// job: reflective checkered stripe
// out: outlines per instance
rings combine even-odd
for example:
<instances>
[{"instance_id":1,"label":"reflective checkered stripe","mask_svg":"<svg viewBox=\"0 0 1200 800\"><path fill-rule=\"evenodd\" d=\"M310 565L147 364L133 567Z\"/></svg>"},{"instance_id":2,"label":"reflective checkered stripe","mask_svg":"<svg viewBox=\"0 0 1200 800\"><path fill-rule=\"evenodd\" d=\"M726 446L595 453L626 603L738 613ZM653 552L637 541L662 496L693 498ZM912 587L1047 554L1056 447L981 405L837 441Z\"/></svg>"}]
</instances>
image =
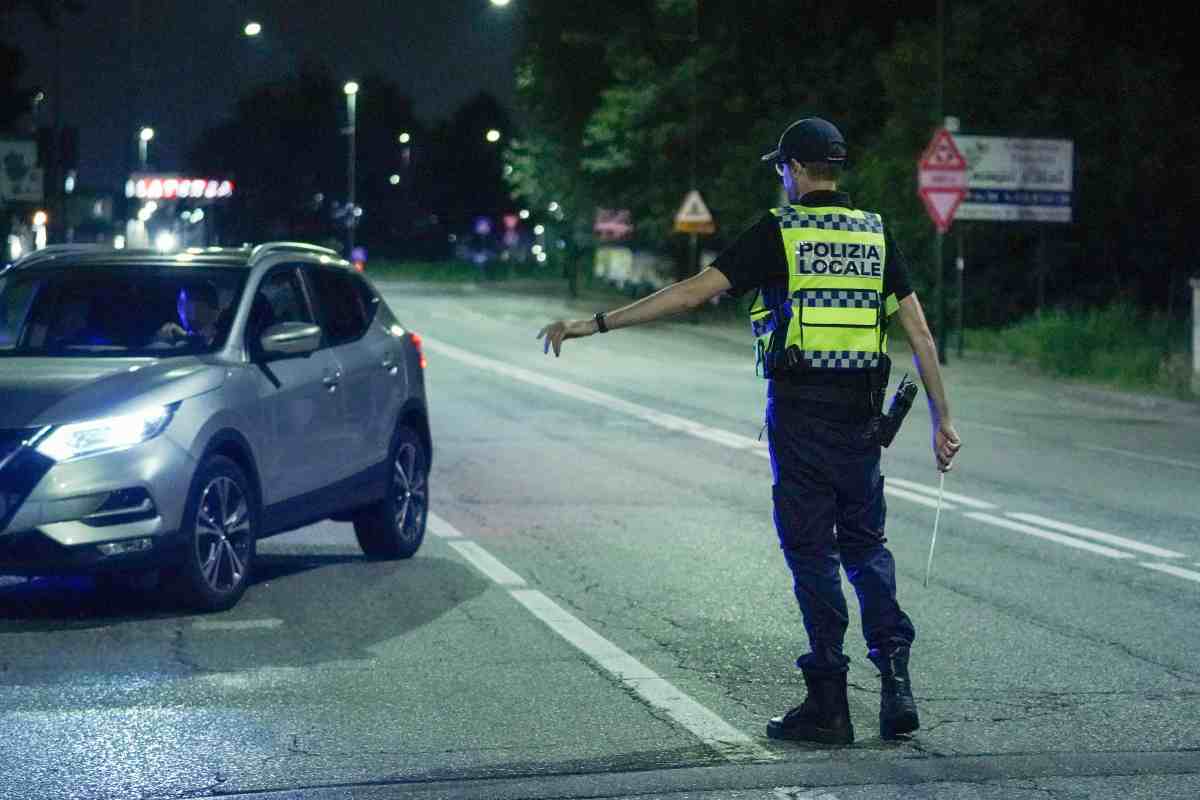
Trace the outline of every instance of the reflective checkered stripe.
<instances>
[{"instance_id":1,"label":"reflective checkered stripe","mask_svg":"<svg viewBox=\"0 0 1200 800\"><path fill-rule=\"evenodd\" d=\"M880 354L876 352L803 350L802 356L808 367L815 369L835 369L858 370L875 368L879 365Z\"/></svg>"},{"instance_id":2,"label":"reflective checkered stripe","mask_svg":"<svg viewBox=\"0 0 1200 800\"><path fill-rule=\"evenodd\" d=\"M883 234L883 224L880 215L863 211L832 211L823 213L801 212L792 207L778 209L780 227L784 229L801 228L809 228L825 231L844 231Z\"/></svg>"},{"instance_id":3,"label":"reflective checkered stripe","mask_svg":"<svg viewBox=\"0 0 1200 800\"><path fill-rule=\"evenodd\" d=\"M879 306L879 296L874 292L867 290L815 290L801 292L801 302L807 307L840 308L862 308L876 310Z\"/></svg>"}]
</instances>

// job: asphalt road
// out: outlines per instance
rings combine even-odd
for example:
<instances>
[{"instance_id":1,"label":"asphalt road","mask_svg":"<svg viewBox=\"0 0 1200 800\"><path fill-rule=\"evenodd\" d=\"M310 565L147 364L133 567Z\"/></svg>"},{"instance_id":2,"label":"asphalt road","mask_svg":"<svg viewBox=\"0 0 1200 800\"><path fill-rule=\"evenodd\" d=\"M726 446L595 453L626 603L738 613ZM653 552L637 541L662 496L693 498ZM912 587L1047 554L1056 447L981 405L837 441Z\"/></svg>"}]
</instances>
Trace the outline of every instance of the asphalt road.
<instances>
[{"instance_id":1,"label":"asphalt road","mask_svg":"<svg viewBox=\"0 0 1200 800\"><path fill-rule=\"evenodd\" d=\"M800 701L804 691L792 660L804 650L803 630L771 522L769 465L760 441L764 386L753 375L748 335L679 322L568 342L562 358L546 357L533 336L545 321L572 312L555 299L394 285L386 293L401 320L425 336L435 449L431 532L416 559L372 564L360 557L349 525L327 523L260 543L259 578L236 609L220 616L183 616L149 596L101 591L89 580L0 580L0 798L133 798L198 796L494 798L604 797L847 800L851 798L1194 798L1200 795L1200 415L1194 407L1133 402L1025 376L1011 367L955 361L946 374L965 449L949 478L932 582L921 587L937 489L926 412L919 404L883 463L888 482L888 535L898 566L901 601L918 628L911 667L924 726L909 742L884 743L877 733L878 680L864 653L852 591L850 699L858 743L827 749L771 742L762 735L766 719Z\"/></svg>"}]
</instances>

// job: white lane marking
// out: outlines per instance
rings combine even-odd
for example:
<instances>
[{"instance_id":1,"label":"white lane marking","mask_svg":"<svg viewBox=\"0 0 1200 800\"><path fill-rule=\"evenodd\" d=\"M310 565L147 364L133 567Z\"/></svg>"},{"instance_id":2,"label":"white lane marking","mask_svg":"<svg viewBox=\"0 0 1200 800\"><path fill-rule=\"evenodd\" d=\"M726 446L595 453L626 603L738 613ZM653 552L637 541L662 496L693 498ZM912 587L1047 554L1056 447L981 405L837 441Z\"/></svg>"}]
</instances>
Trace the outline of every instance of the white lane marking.
<instances>
[{"instance_id":1,"label":"white lane marking","mask_svg":"<svg viewBox=\"0 0 1200 800\"><path fill-rule=\"evenodd\" d=\"M526 586L525 580L507 567L476 543L465 541L449 541L448 544L481 572L496 583L502 586Z\"/></svg>"},{"instance_id":2,"label":"white lane marking","mask_svg":"<svg viewBox=\"0 0 1200 800\"><path fill-rule=\"evenodd\" d=\"M840 800L835 794L826 792L820 789L809 789L802 787L778 787L773 790L773 797L776 800Z\"/></svg>"},{"instance_id":3,"label":"white lane marking","mask_svg":"<svg viewBox=\"0 0 1200 800\"><path fill-rule=\"evenodd\" d=\"M432 512L428 512L427 517L427 529L436 536L443 538L462 538L464 535L448 522Z\"/></svg>"},{"instance_id":4,"label":"white lane marking","mask_svg":"<svg viewBox=\"0 0 1200 800\"><path fill-rule=\"evenodd\" d=\"M1184 554L1147 544L1138 541L1092 529L1058 521L1027 513L1014 513L1010 512L1005 515L1029 523L1050 528L1107 543L1114 546L1136 551L1161 558L1183 558Z\"/></svg>"},{"instance_id":5,"label":"white lane marking","mask_svg":"<svg viewBox=\"0 0 1200 800\"><path fill-rule=\"evenodd\" d=\"M1154 456L1136 452L1102 446L1085 444L1076 444L1075 446L1081 449L1096 452L1115 454L1139 460L1200 471L1200 463L1192 462L1160 456Z\"/></svg>"},{"instance_id":6,"label":"white lane marking","mask_svg":"<svg viewBox=\"0 0 1200 800\"><path fill-rule=\"evenodd\" d=\"M714 713L691 698L637 660L595 632L540 591L527 589L516 589L509 593L544 623L652 706L661 710L703 742L731 761L775 761L778 757L759 745L749 736L734 728Z\"/></svg>"},{"instance_id":7,"label":"white lane marking","mask_svg":"<svg viewBox=\"0 0 1200 800\"><path fill-rule=\"evenodd\" d=\"M487 370L641 419L663 428L684 433L732 448L764 453L763 444L754 438L711 427L688 419L665 413L594 390L491 359L479 356L462 349L424 337L423 342L430 350L479 368Z\"/></svg>"},{"instance_id":8,"label":"white lane marking","mask_svg":"<svg viewBox=\"0 0 1200 800\"><path fill-rule=\"evenodd\" d=\"M280 627L284 624L282 619L271 618L249 620L195 620L192 626L194 630L215 631L265 629L272 629Z\"/></svg>"},{"instance_id":9,"label":"white lane marking","mask_svg":"<svg viewBox=\"0 0 1200 800\"><path fill-rule=\"evenodd\" d=\"M936 509L937 505L936 499L929 498L923 495L890 486L885 483L884 492L886 495L896 497L920 504L930 508ZM955 506L944 502L943 509L950 510L956 510Z\"/></svg>"},{"instance_id":10,"label":"white lane marking","mask_svg":"<svg viewBox=\"0 0 1200 800\"><path fill-rule=\"evenodd\" d=\"M938 488L919 483L889 476L885 481L885 485L889 483L900 487L936 498L938 494ZM943 493L945 499L962 505L983 510L990 510L998 508L995 504L979 500L963 495L947 491Z\"/></svg>"},{"instance_id":11,"label":"white lane marking","mask_svg":"<svg viewBox=\"0 0 1200 800\"><path fill-rule=\"evenodd\" d=\"M1020 532L1032 536L1079 549L1087 550L1110 558L1119 559L1133 558L1131 554L1123 552L1107 547L1044 530L1003 518L979 512L969 512L964 515L970 518L996 526Z\"/></svg>"},{"instance_id":12,"label":"white lane marking","mask_svg":"<svg viewBox=\"0 0 1200 800\"><path fill-rule=\"evenodd\" d=\"M1012 435L1023 436L1027 435L1025 432L1010 428L983 423L955 419L956 424L961 424L965 427L970 428L978 428L994 432Z\"/></svg>"},{"instance_id":13,"label":"white lane marking","mask_svg":"<svg viewBox=\"0 0 1200 800\"><path fill-rule=\"evenodd\" d=\"M1168 564L1158 564L1147 562L1139 562L1140 566L1196 582L1200 584L1200 572L1195 571Z\"/></svg>"}]
</instances>

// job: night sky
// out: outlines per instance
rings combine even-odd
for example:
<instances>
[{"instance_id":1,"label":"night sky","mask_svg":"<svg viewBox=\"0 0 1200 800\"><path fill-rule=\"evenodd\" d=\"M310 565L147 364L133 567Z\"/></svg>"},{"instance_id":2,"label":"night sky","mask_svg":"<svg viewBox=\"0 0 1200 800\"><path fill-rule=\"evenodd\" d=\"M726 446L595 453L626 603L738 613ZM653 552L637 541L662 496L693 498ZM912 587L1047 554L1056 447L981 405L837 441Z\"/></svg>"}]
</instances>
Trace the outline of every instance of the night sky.
<instances>
[{"instance_id":1,"label":"night sky","mask_svg":"<svg viewBox=\"0 0 1200 800\"><path fill-rule=\"evenodd\" d=\"M201 131L231 114L234 98L256 84L293 72L306 57L321 59L339 77L360 77L373 70L386 74L414 98L416 115L427 123L450 116L458 105L480 91L491 92L509 110L513 103L513 73L520 29L518 0L503 9L482 0L96 0L83 0L88 10L65 19L62 41L63 123L81 128L80 187L119 191L136 153L134 130L146 123L157 131L151 146L151 163L166 171L176 169ZM55 34L41 26L31 12L24 10L3 21L5 38L24 49L29 62L20 83L53 92L55 68ZM242 29L249 19L263 23L263 33L253 40L243 36ZM49 96L40 114L43 125L53 123L53 98ZM140 25L134 25L134 9L140 5ZM140 66L141 92L133 92ZM360 110L371 98L359 95Z\"/></svg>"}]
</instances>

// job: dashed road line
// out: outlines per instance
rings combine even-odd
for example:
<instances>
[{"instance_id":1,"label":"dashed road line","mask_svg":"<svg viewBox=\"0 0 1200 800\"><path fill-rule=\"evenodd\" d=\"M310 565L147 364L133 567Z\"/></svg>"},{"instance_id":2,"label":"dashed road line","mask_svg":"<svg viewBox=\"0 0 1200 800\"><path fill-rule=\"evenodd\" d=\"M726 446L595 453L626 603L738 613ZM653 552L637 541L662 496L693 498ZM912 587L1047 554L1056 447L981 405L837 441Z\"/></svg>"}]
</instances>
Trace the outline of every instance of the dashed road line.
<instances>
[{"instance_id":1,"label":"dashed road line","mask_svg":"<svg viewBox=\"0 0 1200 800\"><path fill-rule=\"evenodd\" d=\"M428 512L427 519L427 530L440 538L462 538L464 535L448 522L432 512Z\"/></svg>"},{"instance_id":2,"label":"dashed road line","mask_svg":"<svg viewBox=\"0 0 1200 800\"><path fill-rule=\"evenodd\" d=\"M476 543L465 538L451 525L438 517L438 528L455 532L446 543L487 577L501 586L508 587L511 596L552 630L653 707L659 709L727 760L737 763L775 761L778 757L686 694L639 661L594 631L539 590L527 588L523 579Z\"/></svg>"},{"instance_id":3,"label":"dashed road line","mask_svg":"<svg viewBox=\"0 0 1200 800\"><path fill-rule=\"evenodd\" d=\"M1200 471L1200 463L1159 456L1155 456L1121 449L1078 443L1074 445L1082 450L1120 455L1134 459L1154 463Z\"/></svg>"},{"instance_id":4,"label":"dashed road line","mask_svg":"<svg viewBox=\"0 0 1200 800\"><path fill-rule=\"evenodd\" d=\"M200 631L233 631L263 629L272 629L281 627L284 623L283 619L273 618L265 618L263 619L241 620L197 620L193 622L192 629Z\"/></svg>"},{"instance_id":5,"label":"dashed road line","mask_svg":"<svg viewBox=\"0 0 1200 800\"><path fill-rule=\"evenodd\" d=\"M540 591L517 589L509 593L540 620L652 706L661 710L707 745L732 762L774 761L777 757L666 680L595 632Z\"/></svg>"},{"instance_id":6,"label":"dashed road line","mask_svg":"<svg viewBox=\"0 0 1200 800\"><path fill-rule=\"evenodd\" d=\"M921 494L892 486L885 482L884 491L885 495L901 498L933 509L937 509L937 502L935 498L931 498ZM958 508L951 504L943 503L943 510L955 510ZM887 482L896 482L889 478Z\"/></svg>"},{"instance_id":7,"label":"dashed road line","mask_svg":"<svg viewBox=\"0 0 1200 800\"><path fill-rule=\"evenodd\" d=\"M955 419L956 424L960 424L967 428L977 428L993 432L1019 436L1028 436L1026 432L1015 429L990 424L971 421L966 421L959 419Z\"/></svg>"},{"instance_id":8,"label":"dashed road line","mask_svg":"<svg viewBox=\"0 0 1200 800\"><path fill-rule=\"evenodd\" d=\"M765 458L771 457L765 444L757 439L723 430L627 401L611 395L496 360L426 337L425 344L431 350L466 364L632 416L666 429L681 432L728 447L754 453ZM1089 528L1028 515L1009 513L1007 518L979 512L963 512L968 518L1114 559L1132 558L1132 554L1093 542L1101 541L1141 553L1163 558L1185 557L1180 553ZM888 476L884 490L889 495L931 508L936 508L937 488L920 483ZM999 510L996 504L953 492L945 492L943 496L948 511L960 506L986 511ZM1148 461L1200 470L1200 464L1089 445L1075 445L1084 449L1121 454ZM980 423L967 423L974 426L1009 433L1021 432ZM434 526L435 535L454 538L450 528ZM1074 534L1070 536L1045 528L1052 528ZM1035 527L1024 522L1036 522L1044 527Z\"/></svg>"},{"instance_id":9,"label":"dashed road line","mask_svg":"<svg viewBox=\"0 0 1200 800\"><path fill-rule=\"evenodd\" d=\"M525 580L507 567L476 543L466 540L454 540L448 542L449 546L456 550L461 556L496 583L502 586L526 586Z\"/></svg>"},{"instance_id":10,"label":"dashed road line","mask_svg":"<svg viewBox=\"0 0 1200 800\"><path fill-rule=\"evenodd\" d=\"M946 500L962 505L982 510L992 510L997 508L996 504L976 499L957 493L946 491L942 493ZM888 477L886 482L913 491L922 493L936 498L938 494L938 488L931 486L898 478Z\"/></svg>"},{"instance_id":11,"label":"dashed road line","mask_svg":"<svg viewBox=\"0 0 1200 800\"><path fill-rule=\"evenodd\" d=\"M1200 572L1195 571L1173 565L1147 562L1139 562L1140 566L1153 570L1200 583Z\"/></svg>"},{"instance_id":12,"label":"dashed road line","mask_svg":"<svg viewBox=\"0 0 1200 800\"><path fill-rule=\"evenodd\" d=\"M1118 550L1020 523L1001 517L979 512L969 512L964 516L978 521L1015 531L1039 538L1065 545L1073 548L1085 550L1114 559L1131 559L1132 555Z\"/></svg>"},{"instance_id":13,"label":"dashed road line","mask_svg":"<svg viewBox=\"0 0 1200 800\"><path fill-rule=\"evenodd\" d=\"M1070 534L1100 541L1114 546L1147 554L1160 558L1183 558L1184 554L1123 537L1072 524L1060 522L1033 514L1023 513L1007 513L1006 516L1036 525L1055 529Z\"/></svg>"}]
</instances>

